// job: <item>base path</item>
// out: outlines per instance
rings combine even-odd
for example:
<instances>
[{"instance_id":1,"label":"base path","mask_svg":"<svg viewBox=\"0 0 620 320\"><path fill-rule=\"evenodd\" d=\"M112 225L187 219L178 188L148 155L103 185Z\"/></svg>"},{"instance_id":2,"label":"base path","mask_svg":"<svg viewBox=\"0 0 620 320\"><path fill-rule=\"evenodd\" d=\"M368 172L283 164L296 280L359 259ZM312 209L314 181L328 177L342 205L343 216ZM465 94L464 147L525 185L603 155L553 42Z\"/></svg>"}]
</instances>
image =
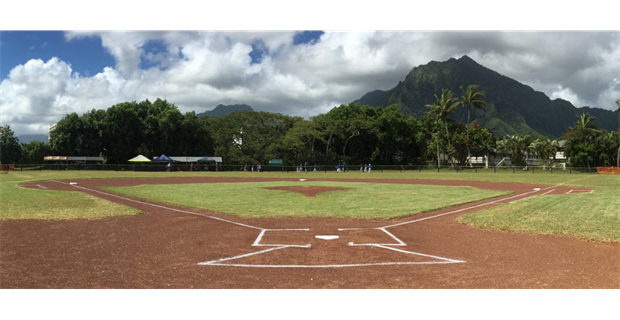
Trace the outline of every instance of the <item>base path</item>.
<instances>
[{"instance_id":1,"label":"base path","mask_svg":"<svg viewBox=\"0 0 620 320\"><path fill-rule=\"evenodd\" d=\"M33 182L21 185L28 188L79 191L135 208L148 214L125 217L113 217L97 220L4 220L0 222L0 288L620 288L620 244L589 242L566 236L540 235L480 229L455 223L454 218L460 215L536 196L584 192L593 190L563 186L439 180L369 179L310 179L314 181L332 181L470 186L490 190L512 190L514 194L396 219L292 218L269 218L253 219L233 217L213 212L147 201L101 190L105 186L132 186L145 184L298 181L294 179L263 178L259 179L198 177L194 178L143 178L75 180Z\"/></svg>"}]
</instances>

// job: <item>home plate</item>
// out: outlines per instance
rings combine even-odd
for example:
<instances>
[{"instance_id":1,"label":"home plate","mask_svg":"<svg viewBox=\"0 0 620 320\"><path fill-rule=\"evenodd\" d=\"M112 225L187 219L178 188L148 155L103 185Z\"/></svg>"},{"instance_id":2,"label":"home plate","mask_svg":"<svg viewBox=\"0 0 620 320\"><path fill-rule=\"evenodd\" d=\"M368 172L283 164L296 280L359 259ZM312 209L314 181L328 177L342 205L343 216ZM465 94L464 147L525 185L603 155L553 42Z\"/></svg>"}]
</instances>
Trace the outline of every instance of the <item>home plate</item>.
<instances>
[{"instance_id":1,"label":"home plate","mask_svg":"<svg viewBox=\"0 0 620 320\"><path fill-rule=\"evenodd\" d=\"M300 181L306 181L306 179L300 179Z\"/></svg>"},{"instance_id":2,"label":"home plate","mask_svg":"<svg viewBox=\"0 0 620 320\"><path fill-rule=\"evenodd\" d=\"M70 185L76 185L79 183L74 182L70 182Z\"/></svg>"},{"instance_id":3,"label":"home plate","mask_svg":"<svg viewBox=\"0 0 620 320\"><path fill-rule=\"evenodd\" d=\"M339 238L339 236L337 235L316 235L315 237L319 239L327 240L331 240Z\"/></svg>"}]
</instances>

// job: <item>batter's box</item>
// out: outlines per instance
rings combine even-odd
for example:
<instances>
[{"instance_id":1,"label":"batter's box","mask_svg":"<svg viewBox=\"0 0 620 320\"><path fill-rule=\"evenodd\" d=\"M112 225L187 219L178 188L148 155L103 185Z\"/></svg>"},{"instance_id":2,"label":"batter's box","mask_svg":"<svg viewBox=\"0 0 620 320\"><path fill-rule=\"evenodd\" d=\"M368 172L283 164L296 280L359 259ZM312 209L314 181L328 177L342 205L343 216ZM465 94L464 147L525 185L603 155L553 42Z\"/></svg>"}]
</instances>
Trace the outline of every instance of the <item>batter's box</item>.
<instances>
[{"instance_id":1,"label":"batter's box","mask_svg":"<svg viewBox=\"0 0 620 320\"><path fill-rule=\"evenodd\" d=\"M327 247L350 246L378 245L399 246L403 246L406 244L383 228L371 229L352 228L352 229L343 228L331 231L304 229L266 229L261 232L252 246L284 246L307 247Z\"/></svg>"}]
</instances>

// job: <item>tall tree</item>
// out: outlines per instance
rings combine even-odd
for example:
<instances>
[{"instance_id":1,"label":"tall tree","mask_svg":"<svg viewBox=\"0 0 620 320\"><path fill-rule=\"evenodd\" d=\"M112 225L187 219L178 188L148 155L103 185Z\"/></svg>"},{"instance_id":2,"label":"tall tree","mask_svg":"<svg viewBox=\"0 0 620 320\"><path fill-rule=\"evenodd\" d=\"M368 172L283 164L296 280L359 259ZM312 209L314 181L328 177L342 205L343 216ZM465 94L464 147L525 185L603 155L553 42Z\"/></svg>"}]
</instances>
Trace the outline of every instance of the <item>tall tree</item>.
<instances>
[{"instance_id":1,"label":"tall tree","mask_svg":"<svg viewBox=\"0 0 620 320\"><path fill-rule=\"evenodd\" d=\"M22 149L18 139L10 127L10 125L0 126L0 163L6 164L19 162L21 158L22 154Z\"/></svg>"},{"instance_id":2,"label":"tall tree","mask_svg":"<svg viewBox=\"0 0 620 320\"><path fill-rule=\"evenodd\" d=\"M550 165L552 161L551 162L551 158L555 156L556 149L557 143L554 144L555 141L551 141L550 139L546 138L538 138L529 144L528 149L531 153L536 155L542 162L544 166Z\"/></svg>"},{"instance_id":3,"label":"tall tree","mask_svg":"<svg viewBox=\"0 0 620 320\"><path fill-rule=\"evenodd\" d=\"M56 129L51 132L51 138L49 142L51 148L54 155L67 156L94 156L91 154L85 154L82 152L86 139L84 133L84 127L82 118L75 112L65 115L57 124Z\"/></svg>"},{"instance_id":4,"label":"tall tree","mask_svg":"<svg viewBox=\"0 0 620 320\"><path fill-rule=\"evenodd\" d=\"M593 131L596 127L593 122L596 118L588 114L582 114L578 119L576 124L574 127L570 127L565 138L566 142L565 148L567 156L571 158L571 164L575 166L582 166L585 164L590 171L590 164L595 161L597 152L593 140Z\"/></svg>"},{"instance_id":5,"label":"tall tree","mask_svg":"<svg viewBox=\"0 0 620 320\"><path fill-rule=\"evenodd\" d=\"M466 142L468 155L468 162L471 166L471 162L469 159L471 157L470 146L469 134L470 118L470 111L472 107L478 110L484 110L487 103L484 99L486 94L482 91L478 91L479 87L478 85L469 85L465 91L462 86L463 95L461 101L462 105L467 106L467 140Z\"/></svg>"},{"instance_id":6,"label":"tall tree","mask_svg":"<svg viewBox=\"0 0 620 320\"><path fill-rule=\"evenodd\" d=\"M48 144L40 141L32 141L22 145L22 162L29 164L38 164L43 163L44 157L50 155L51 151Z\"/></svg>"},{"instance_id":7,"label":"tall tree","mask_svg":"<svg viewBox=\"0 0 620 320\"><path fill-rule=\"evenodd\" d=\"M444 121L446 133L446 137L449 148L451 146L447 122L448 116L454 112L461 104L456 98L453 98L453 93L447 89L443 89L442 94L440 98L435 95L435 103L424 105L431 110L428 112L434 116L438 125L440 120ZM439 168L439 144L437 143L436 149L437 147L438 166Z\"/></svg>"}]
</instances>

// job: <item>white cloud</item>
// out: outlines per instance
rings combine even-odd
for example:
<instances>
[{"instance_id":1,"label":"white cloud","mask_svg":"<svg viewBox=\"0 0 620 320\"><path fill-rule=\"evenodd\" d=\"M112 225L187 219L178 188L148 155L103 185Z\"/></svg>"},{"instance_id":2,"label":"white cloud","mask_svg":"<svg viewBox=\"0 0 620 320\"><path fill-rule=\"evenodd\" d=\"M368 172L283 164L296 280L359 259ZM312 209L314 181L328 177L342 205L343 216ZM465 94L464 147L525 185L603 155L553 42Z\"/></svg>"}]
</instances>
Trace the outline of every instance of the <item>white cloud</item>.
<instances>
[{"instance_id":1,"label":"white cloud","mask_svg":"<svg viewBox=\"0 0 620 320\"><path fill-rule=\"evenodd\" d=\"M561 99L571 102L574 106L583 106L586 104L569 88L563 88L562 86L558 86L556 91L553 91L550 97L553 100L558 98Z\"/></svg>"},{"instance_id":2,"label":"white cloud","mask_svg":"<svg viewBox=\"0 0 620 320\"><path fill-rule=\"evenodd\" d=\"M184 31L162 32L66 32L67 41L78 41L83 37L101 37L103 47L115 57L115 68L106 67L94 76L83 76L72 72L71 66L59 57L48 61L32 60L14 68L0 86L0 122L11 124L19 134L46 132L48 123L56 122L67 113L107 108L117 103L127 101L162 98L177 105L182 112L209 110L219 103L229 104L246 103L259 110L309 117L324 112L341 103L348 103L375 89L389 90L403 79L413 67L433 60L442 61L467 54L480 64L546 93L549 97L566 99L578 107L585 105L614 109L614 100L620 97L620 86L612 80L618 77L620 51L616 33L573 32L325 32L316 44L296 46L292 45L295 32L188 32ZM267 53L261 62L253 65L249 54L254 43ZM145 45L154 40L164 45L166 52L145 53ZM160 64L145 71L140 67L141 58Z\"/></svg>"}]
</instances>

